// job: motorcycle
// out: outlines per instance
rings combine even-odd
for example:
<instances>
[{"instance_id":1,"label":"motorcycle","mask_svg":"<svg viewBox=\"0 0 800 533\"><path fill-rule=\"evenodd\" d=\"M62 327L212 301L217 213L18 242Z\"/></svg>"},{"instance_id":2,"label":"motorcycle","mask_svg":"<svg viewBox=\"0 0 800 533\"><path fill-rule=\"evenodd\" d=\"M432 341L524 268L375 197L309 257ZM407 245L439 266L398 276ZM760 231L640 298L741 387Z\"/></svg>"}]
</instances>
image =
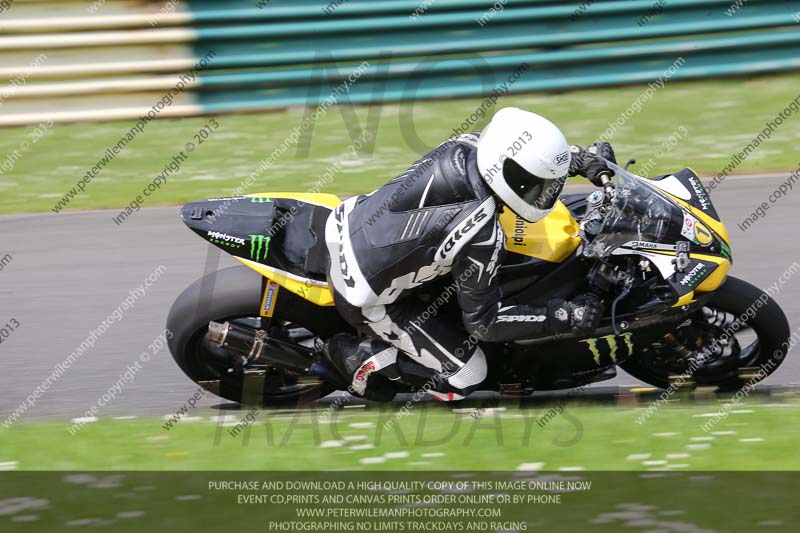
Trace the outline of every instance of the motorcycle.
<instances>
[{"instance_id":1,"label":"motorcycle","mask_svg":"<svg viewBox=\"0 0 800 533\"><path fill-rule=\"evenodd\" d=\"M727 274L732 266L731 240L699 177L689 169L647 180L627 170L633 159L623 168L609 162L614 177L603 176L604 187L589 194L563 194L550 215L531 225L506 209L499 217L507 238L507 254L499 274L504 301L523 303L547 297L569 299L588 291L602 296L606 306L603 323L591 334L563 333L502 343L479 342L487 357L488 375L480 389L508 395L527 395L537 391L571 389L614 378L617 367L655 387L712 387L730 392L761 380L776 370L783 359L783 346L790 336L788 321L778 304L759 288ZM168 345L176 362L189 378L213 393L236 402L270 405L308 401L330 394L336 388L313 361L325 339L339 332L356 332L338 315L326 276L329 258L324 236L325 221L341 200L333 194L270 193L204 200L187 204L181 210L182 221L201 237L233 256L243 264L211 273L191 284L173 303L166 326L174 334ZM421 288L417 297L433 301L441 294L447 279ZM453 303L437 311L451 314L453 327L462 327L458 307ZM404 385L403 392L415 392L419 387Z\"/></svg>"}]
</instances>

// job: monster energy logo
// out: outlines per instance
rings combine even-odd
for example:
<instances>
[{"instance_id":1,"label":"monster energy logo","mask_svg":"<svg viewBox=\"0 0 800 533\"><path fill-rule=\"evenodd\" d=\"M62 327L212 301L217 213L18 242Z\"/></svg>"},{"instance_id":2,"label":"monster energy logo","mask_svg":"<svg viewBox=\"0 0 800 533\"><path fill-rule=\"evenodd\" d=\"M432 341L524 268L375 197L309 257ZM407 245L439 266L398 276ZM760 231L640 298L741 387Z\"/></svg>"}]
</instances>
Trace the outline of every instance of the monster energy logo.
<instances>
[{"instance_id":1,"label":"monster energy logo","mask_svg":"<svg viewBox=\"0 0 800 533\"><path fill-rule=\"evenodd\" d=\"M251 260L257 261L262 260L260 261L266 260L269 249L270 237L259 235L249 235L251 244L250 255Z\"/></svg>"},{"instance_id":2,"label":"monster energy logo","mask_svg":"<svg viewBox=\"0 0 800 533\"><path fill-rule=\"evenodd\" d=\"M598 346L598 340L605 340L608 345L610 352L610 358L615 365L617 361L617 353L618 347L616 335L608 335L598 338L587 339L580 341L587 344L596 364L600 367L600 357L601 355ZM628 351L628 356L632 356L634 347L632 341L631 342L632 333L628 332L621 335Z\"/></svg>"},{"instance_id":3,"label":"monster energy logo","mask_svg":"<svg viewBox=\"0 0 800 533\"><path fill-rule=\"evenodd\" d=\"M701 208L706 211L710 208L710 203L708 195L703 188L697 181L694 177L690 177L689 180L693 188L698 201L701 204Z\"/></svg>"},{"instance_id":4,"label":"monster energy logo","mask_svg":"<svg viewBox=\"0 0 800 533\"><path fill-rule=\"evenodd\" d=\"M270 198L262 197L250 197L251 203L270 203L271 199Z\"/></svg>"},{"instance_id":5,"label":"monster energy logo","mask_svg":"<svg viewBox=\"0 0 800 533\"><path fill-rule=\"evenodd\" d=\"M212 231L208 231L207 234L208 239L211 243L218 244L234 248L238 248L245 245L245 239L220 232Z\"/></svg>"}]
</instances>

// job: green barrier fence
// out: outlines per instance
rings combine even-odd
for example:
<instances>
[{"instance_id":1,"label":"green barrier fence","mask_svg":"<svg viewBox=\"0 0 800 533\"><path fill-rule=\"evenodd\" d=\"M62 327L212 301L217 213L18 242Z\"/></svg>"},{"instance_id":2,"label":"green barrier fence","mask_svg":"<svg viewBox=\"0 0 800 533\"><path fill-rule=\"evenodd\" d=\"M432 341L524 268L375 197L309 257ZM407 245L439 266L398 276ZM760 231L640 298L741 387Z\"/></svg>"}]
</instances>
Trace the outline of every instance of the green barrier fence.
<instances>
[{"instance_id":1,"label":"green barrier fence","mask_svg":"<svg viewBox=\"0 0 800 533\"><path fill-rule=\"evenodd\" d=\"M688 79L784 71L800 68L800 5L797 1L655 0L559 2L543 0L380 0L291 0L215 2L159 2L17 2L0 15L0 80L7 79L6 89L0 89L0 103L4 104L0 125L35 123L45 118L58 121L97 120L136 117L184 80L163 117L320 104L325 102L369 104L386 101L485 96L493 93L560 90L618 84L647 83L665 78ZM202 59L204 64L188 78L185 74Z\"/></svg>"}]
</instances>

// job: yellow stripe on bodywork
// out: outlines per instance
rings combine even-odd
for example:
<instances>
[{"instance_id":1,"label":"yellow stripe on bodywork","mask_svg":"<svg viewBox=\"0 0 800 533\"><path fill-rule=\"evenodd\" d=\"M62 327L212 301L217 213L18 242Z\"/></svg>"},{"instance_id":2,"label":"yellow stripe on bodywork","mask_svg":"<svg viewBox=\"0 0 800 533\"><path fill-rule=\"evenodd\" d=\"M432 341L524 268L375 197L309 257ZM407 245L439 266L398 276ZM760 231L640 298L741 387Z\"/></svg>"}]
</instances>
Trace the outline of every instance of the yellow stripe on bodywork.
<instances>
[{"instance_id":1,"label":"yellow stripe on bodywork","mask_svg":"<svg viewBox=\"0 0 800 533\"><path fill-rule=\"evenodd\" d=\"M580 244L581 240L577 235L579 226L569 209L559 200L551 213L541 220L535 223L526 222L508 209L504 209L499 218L506 237L506 249L515 253L556 263L561 262L572 254Z\"/></svg>"},{"instance_id":2,"label":"yellow stripe on bodywork","mask_svg":"<svg viewBox=\"0 0 800 533\"><path fill-rule=\"evenodd\" d=\"M717 267L695 290L698 292L711 292L717 289L724 281L732 266L730 261L722 257L708 255L695 253L690 253L690 258L715 263ZM676 255L668 252L652 251L654 253L659 253L663 255Z\"/></svg>"},{"instance_id":3,"label":"yellow stripe on bodywork","mask_svg":"<svg viewBox=\"0 0 800 533\"><path fill-rule=\"evenodd\" d=\"M717 289L725 280L732 266L731 262L725 258L716 256L696 253L690 253L689 258L710 262L718 265L707 278L699 285L695 289L696 292L711 292ZM657 250L651 250L650 253L655 253L660 255L675 256L674 252L661 251Z\"/></svg>"},{"instance_id":4,"label":"yellow stripe on bodywork","mask_svg":"<svg viewBox=\"0 0 800 533\"><path fill-rule=\"evenodd\" d=\"M718 289L726 279L728 273L732 267L732 263L728 260L722 257L713 256L701 254L690 254L691 258L703 260L717 264L717 266L707 278L699 285L694 290L698 292L711 292Z\"/></svg>"},{"instance_id":5,"label":"yellow stripe on bodywork","mask_svg":"<svg viewBox=\"0 0 800 533\"><path fill-rule=\"evenodd\" d=\"M679 307L690 304L694 301L695 292L712 292L718 289L725 280L732 266L731 262L725 258L703 254L694 253L690 253L690 258L710 262L718 265L705 280L692 291L680 297L673 307ZM677 255L673 252L652 250L649 252L661 255L672 256Z\"/></svg>"},{"instance_id":6,"label":"yellow stripe on bodywork","mask_svg":"<svg viewBox=\"0 0 800 533\"><path fill-rule=\"evenodd\" d=\"M333 294L329 286L318 281L309 278L295 279L280 273L268 266L238 257L234 257L236 259L282 287L314 304L322 306L334 306Z\"/></svg>"},{"instance_id":7,"label":"yellow stripe on bodywork","mask_svg":"<svg viewBox=\"0 0 800 533\"><path fill-rule=\"evenodd\" d=\"M713 218L709 215L685 201L659 188L658 191L668 196L690 212L694 216L724 240L727 245L731 248L731 241L727 229L723 223Z\"/></svg>"},{"instance_id":8,"label":"yellow stripe on bodywork","mask_svg":"<svg viewBox=\"0 0 800 533\"><path fill-rule=\"evenodd\" d=\"M274 193L258 193L247 195L245 197L266 198L270 198L293 199L312 204L328 207L332 209L336 208L341 203L341 199L337 195L326 193L302 193L280 192Z\"/></svg>"}]
</instances>

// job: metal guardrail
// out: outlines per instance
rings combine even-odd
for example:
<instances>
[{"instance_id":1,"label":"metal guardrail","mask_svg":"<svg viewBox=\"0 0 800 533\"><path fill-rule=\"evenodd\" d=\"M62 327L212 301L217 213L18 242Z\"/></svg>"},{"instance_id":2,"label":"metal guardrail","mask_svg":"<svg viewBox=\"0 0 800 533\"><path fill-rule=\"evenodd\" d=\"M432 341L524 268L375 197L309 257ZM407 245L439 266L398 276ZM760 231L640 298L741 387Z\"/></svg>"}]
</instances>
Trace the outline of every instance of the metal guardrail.
<instances>
[{"instance_id":1,"label":"metal guardrail","mask_svg":"<svg viewBox=\"0 0 800 533\"><path fill-rule=\"evenodd\" d=\"M654 0L559 2L544 0L498 0L493 6L485 0L293 0L209 2L168 0L148 3L129 1L62 2L17 0L0 15L0 126L52 121L106 120L139 117L166 93L174 93L172 103L159 116L164 117L318 104L328 101L334 85L350 78L346 92L336 97L337 104L487 95L505 82L509 92L543 91L655 81L680 58L673 80L782 71L800 68L800 6L796 1L760 0L734 7L733 0Z\"/></svg>"}]
</instances>

